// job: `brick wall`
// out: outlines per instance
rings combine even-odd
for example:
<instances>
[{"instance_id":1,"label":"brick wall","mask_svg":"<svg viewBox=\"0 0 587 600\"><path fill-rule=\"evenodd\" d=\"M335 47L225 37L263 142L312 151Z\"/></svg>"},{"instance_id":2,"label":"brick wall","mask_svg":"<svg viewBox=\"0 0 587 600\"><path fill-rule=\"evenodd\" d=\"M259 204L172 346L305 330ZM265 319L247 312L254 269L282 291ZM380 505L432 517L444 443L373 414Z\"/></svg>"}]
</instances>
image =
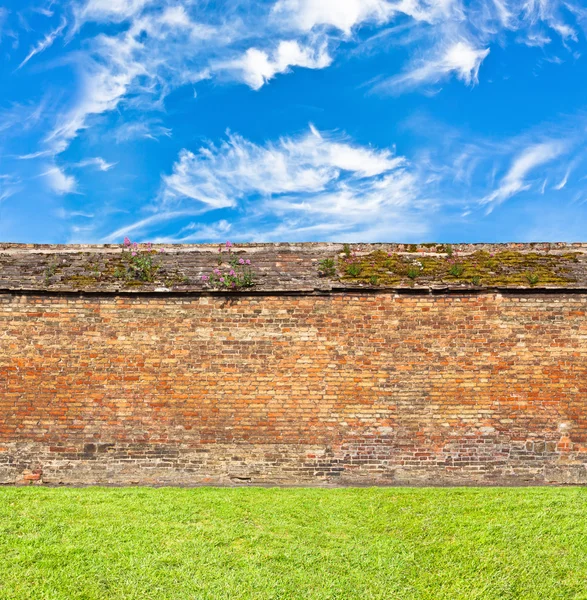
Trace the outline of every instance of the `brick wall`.
<instances>
[{"instance_id":1,"label":"brick wall","mask_svg":"<svg viewBox=\"0 0 587 600\"><path fill-rule=\"evenodd\" d=\"M188 484L272 483L291 484L498 484L587 483L587 294L537 294L419 295L384 293L345 293L325 295L209 296L88 296L3 293L0 299L0 482Z\"/></svg>"}]
</instances>

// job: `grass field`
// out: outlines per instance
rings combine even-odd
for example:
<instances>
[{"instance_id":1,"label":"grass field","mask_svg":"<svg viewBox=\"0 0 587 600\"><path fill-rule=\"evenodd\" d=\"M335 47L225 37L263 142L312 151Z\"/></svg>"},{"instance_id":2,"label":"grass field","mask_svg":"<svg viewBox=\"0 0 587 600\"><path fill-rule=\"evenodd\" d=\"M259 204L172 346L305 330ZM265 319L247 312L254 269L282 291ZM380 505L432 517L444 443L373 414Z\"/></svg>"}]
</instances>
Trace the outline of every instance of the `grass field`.
<instances>
[{"instance_id":1,"label":"grass field","mask_svg":"<svg viewBox=\"0 0 587 600\"><path fill-rule=\"evenodd\" d=\"M587 489L572 488L476 489L147 489L84 489L0 488L0 599L54 600L59 599L376 599L570 599L587 598Z\"/></svg>"}]
</instances>

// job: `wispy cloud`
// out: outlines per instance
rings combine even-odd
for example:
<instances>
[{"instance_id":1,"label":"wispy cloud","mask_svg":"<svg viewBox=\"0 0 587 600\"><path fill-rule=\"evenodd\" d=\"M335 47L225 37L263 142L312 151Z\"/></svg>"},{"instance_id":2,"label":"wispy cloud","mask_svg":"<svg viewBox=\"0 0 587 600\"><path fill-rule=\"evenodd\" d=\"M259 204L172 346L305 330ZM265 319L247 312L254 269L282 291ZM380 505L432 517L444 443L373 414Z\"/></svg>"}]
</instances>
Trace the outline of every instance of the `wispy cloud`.
<instances>
[{"instance_id":1,"label":"wispy cloud","mask_svg":"<svg viewBox=\"0 0 587 600\"><path fill-rule=\"evenodd\" d=\"M379 150L354 144L348 139L322 134L312 127L310 133L294 138L286 138L261 146L232 133L221 146L207 146L196 152L183 150L173 168L173 174L164 177L161 198L164 206L188 200L195 201L206 210L246 208L253 212L247 217L255 221L254 232L265 239L277 234L274 223L275 218L284 223L291 235L308 236L311 229L334 235L342 233L385 238L384 232L402 222L407 236L413 230L423 231L435 203L424 195L418 174L405 158L396 156L390 149Z\"/></svg>"},{"instance_id":2,"label":"wispy cloud","mask_svg":"<svg viewBox=\"0 0 587 600\"><path fill-rule=\"evenodd\" d=\"M180 210L176 211L163 211L119 228L109 234L102 239L102 243L112 243L118 241L131 234L141 234L146 231L150 231L155 226L170 221L187 217L197 216L203 214L204 210Z\"/></svg>"},{"instance_id":3,"label":"wispy cloud","mask_svg":"<svg viewBox=\"0 0 587 600\"><path fill-rule=\"evenodd\" d=\"M517 31L521 40L530 44L545 43L547 30L572 43L574 27L565 20L562 0L475 0L470 3L454 0L280 0L274 2L228 2L222 11L204 10L192 1L152 0L85 0L75 4L74 14L77 25L70 32L79 31L84 23L93 22L99 26L116 25L87 40L85 49L76 56L79 74L77 95L70 108L61 114L46 141L55 152L63 152L75 137L87 127L92 117L127 108L161 108L165 97L176 88L210 79L238 81L258 90L278 75L297 68L325 69L335 61L343 44L357 44L359 28L368 26L409 25L415 35L405 36L402 27L389 27L389 36L397 35L411 50L412 59L398 72L382 72L376 84L376 91L399 93L438 83L453 77L469 85L477 84L481 65L503 31ZM144 125L120 131L120 137L140 135ZM54 40L55 31L45 39ZM154 137L166 134L159 131Z\"/></svg>"},{"instance_id":4,"label":"wispy cloud","mask_svg":"<svg viewBox=\"0 0 587 600\"><path fill-rule=\"evenodd\" d=\"M0 203L1 203L13 196L17 194L21 189L20 181L11 175L4 175L0 174Z\"/></svg>"},{"instance_id":5,"label":"wispy cloud","mask_svg":"<svg viewBox=\"0 0 587 600\"><path fill-rule=\"evenodd\" d=\"M150 139L156 141L162 137L171 137L173 131L169 128L164 126L159 120L149 119L142 120L123 123L115 128L113 135L118 144L139 139Z\"/></svg>"},{"instance_id":6,"label":"wispy cloud","mask_svg":"<svg viewBox=\"0 0 587 600\"><path fill-rule=\"evenodd\" d=\"M571 171L572 170L568 169L565 174L563 178L558 184L553 187L553 189L559 191L566 187L566 186L568 182Z\"/></svg>"},{"instance_id":7,"label":"wispy cloud","mask_svg":"<svg viewBox=\"0 0 587 600\"><path fill-rule=\"evenodd\" d=\"M90 167L95 167L101 171L106 172L113 168L117 163L110 163L106 162L103 158L99 157L95 157L80 161L71 165L73 167L81 168Z\"/></svg>"},{"instance_id":8,"label":"wispy cloud","mask_svg":"<svg viewBox=\"0 0 587 600\"><path fill-rule=\"evenodd\" d=\"M315 193L325 191L330 184L346 181L345 186L350 186L353 179L359 182L366 178L373 178L402 167L405 159L394 157L390 151L377 151L324 137L312 126L310 133L297 139L283 138L276 143L259 146L237 135L230 134L228 140L218 147L210 146L202 148L196 153L186 150L182 151L171 175L164 178L163 196L165 200L184 197L192 199L214 208L234 206L237 200L254 193L263 196L298 193Z\"/></svg>"},{"instance_id":9,"label":"wispy cloud","mask_svg":"<svg viewBox=\"0 0 587 600\"><path fill-rule=\"evenodd\" d=\"M81 211L71 210L67 210L61 207L54 212L60 219L67 220L74 218L79 218L79 217L87 219L92 219L95 215L92 213L88 213Z\"/></svg>"},{"instance_id":10,"label":"wispy cloud","mask_svg":"<svg viewBox=\"0 0 587 600\"><path fill-rule=\"evenodd\" d=\"M34 160L43 157L50 156L54 153L50 150L43 150L36 152L32 153L23 155L19 155L17 158L20 160Z\"/></svg>"},{"instance_id":11,"label":"wispy cloud","mask_svg":"<svg viewBox=\"0 0 587 600\"><path fill-rule=\"evenodd\" d=\"M157 0L89 0L76 7L74 12L77 20L82 23L86 21L109 22L120 22L138 15L147 5L154 4Z\"/></svg>"},{"instance_id":12,"label":"wispy cloud","mask_svg":"<svg viewBox=\"0 0 587 600\"><path fill-rule=\"evenodd\" d=\"M205 48L226 42L222 34L212 26L195 22L182 7L170 7L143 15L136 15L147 3L122 2L111 7L115 16L136 17L130 21L130 26L117 35L98 35L91 44L91 51L80 58L80 90L75 103L69 110L62 114L57 124L45 140L57 152L64 151L79 132L87 127L88 118L115 110L131 94L135 105L141 102L152 107L156 106L169 91L187 83L194 83L210 77L206 65L209 55L201 56ZM92 12L84 13L86 17L109 7L109 3L92 2ZM107 18L110 8L99 14Z\"/></svg>"},{"instance_id":13,"label":"wispy cloud","mask_svg":"<svg viewBox=\"0 0 587 600\"><path fill-rule=\"evenodd\" d=\"M482 204L490 204L490 211L494 205L499 204L518 193L530 189L530 184L525 180L531 171L540 166L552 161L561 155L565 150L565 146L562 142L556 141L551 141L534 145L527 148L520 154L516 157L507 173L500 183L497 189L492 192L482 200Z\"/></svg>"},{"instance_id":14,"label":"wispy cloud","mask_svg":"<svg viewBox=\"0 0 587 600\"><path fill-rule=\"evenodd\" d=\"M66 20L62 18L61 24L56 28L50 32L35 46L30 50L28 54L18 67L19 70L25 65L36 55L40 54L53 45L56 39L61 35L67 24Z\"/></svg>"},{"instance_id":15,"label":"wispy cloud","mask_svg":"<svg viewBox=\"0 0 587 600\"><path fill-rule=\"evenodd\" d=\"M586 161L585 142L587 138L587 114L577 113L567 118L559 117L551 122L542 123L513 137L475 135L458 127L450 127L421 115L407 120L404 126L420 143L420 151L412 160L419 168L422 180L434 181L435 196L442 207L459 206L480 220L509 199L519 195L521 202L543 203L568 201L580 188L580 180L573 181L570 174Z\"/></svg>"},{"instance_id":16,"label":"wispy cloud","mask_svg":"<svg viewBox=\"0 0 587 600\"><path fill-rule=\"evenodd\" d=\"M487 48L475 48L468 42L464 40L459 40L442 49L439 57L426 60L405 73L394 76L377 84L373 87L373 91L392 91L399 92L418 87L424 84L435 84L439 82L453 74L459 79L470 85L478 83L478 75L481 64L491 51Z\"/></svg>"}]
</instances>

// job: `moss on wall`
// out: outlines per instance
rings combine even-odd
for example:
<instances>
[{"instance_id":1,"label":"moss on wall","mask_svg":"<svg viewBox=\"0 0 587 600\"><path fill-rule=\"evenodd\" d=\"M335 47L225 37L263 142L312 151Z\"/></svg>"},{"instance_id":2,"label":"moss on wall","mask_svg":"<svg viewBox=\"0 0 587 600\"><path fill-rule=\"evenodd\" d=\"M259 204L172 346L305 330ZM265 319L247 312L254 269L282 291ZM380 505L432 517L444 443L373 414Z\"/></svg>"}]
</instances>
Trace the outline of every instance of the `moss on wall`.
<instances>
[{"instance_id":1,"label":"moss on wall","mask_svg":"<svg viewBox=\"0 0 587 600\"><path fill-rule=\"evenodd\" d=\"M421 284L432 283L459 284L477 286L525 286L532 285L563 286L575 281L570 272L569 266L578 260L578 254L552 255L507 250L494 253L479 251L466 255L428 255L423 253L415 256L403 253L388 253L382 250L378 250L365 255L338 256L338 277L343 282L374 285L393 285L417 282Z\"/></svg>"}]
</instances>

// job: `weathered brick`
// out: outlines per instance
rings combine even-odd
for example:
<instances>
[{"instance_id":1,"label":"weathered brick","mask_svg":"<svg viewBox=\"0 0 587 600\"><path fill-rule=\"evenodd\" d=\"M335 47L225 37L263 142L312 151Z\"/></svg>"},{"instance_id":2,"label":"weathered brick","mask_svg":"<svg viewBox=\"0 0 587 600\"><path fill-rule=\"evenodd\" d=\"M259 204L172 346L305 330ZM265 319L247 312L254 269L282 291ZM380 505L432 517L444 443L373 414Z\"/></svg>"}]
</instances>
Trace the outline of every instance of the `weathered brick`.
<instances>
[{"instance_id":1,"label":"weathered brick","mask_svg":"<svg viewBox=\"0 0 587 600\"><path fill-rule=\"evenodd\" d=\"M231 297L196 295L155 296L0 294L0 482L155 484L500 484L587 483L587 296L584 292L420 295L347 291L325 295L244 295Z\"/></svg>"}]
</instances>

